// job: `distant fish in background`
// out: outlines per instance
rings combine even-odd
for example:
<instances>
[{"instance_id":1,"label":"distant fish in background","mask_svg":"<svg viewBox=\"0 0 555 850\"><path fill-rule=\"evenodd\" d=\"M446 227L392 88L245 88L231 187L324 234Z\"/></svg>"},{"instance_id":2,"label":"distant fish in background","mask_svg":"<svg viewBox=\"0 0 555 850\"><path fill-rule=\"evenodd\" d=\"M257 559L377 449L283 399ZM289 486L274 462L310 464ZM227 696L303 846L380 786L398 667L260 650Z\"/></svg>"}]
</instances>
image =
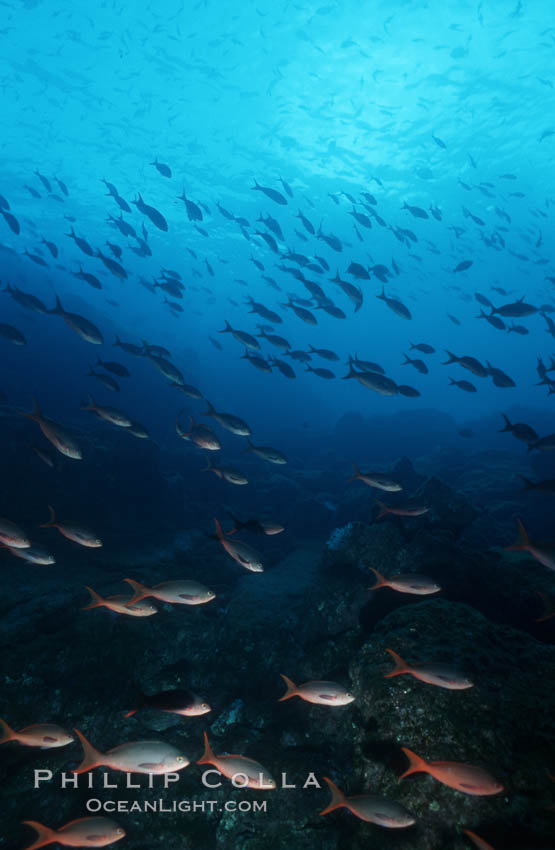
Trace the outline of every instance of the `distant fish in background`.
<instances>
[{"instance_id":1,"label":"distant fish in background","mask_svg":"<svg viewBox=\"0 0 555 850\"><path fill-rule=\"evenodd\" d=\"M472 831L467 829L463 829L463 831L470 839L479 850L495 850L492 845L488 843L478 835Z\"/></svg>"},{"instance_id":2,"label":"distant fish in background","mask_svg":"<svg viewBox=\"0 0 555 850\"><path fill-rule=\"evenodd\" d=\"M139 711L147 709L161 711L187 717L192 717L204 715L212 710L209 704L200 697L193 693L184 689L174 689L150 695L142 693L138 694L136 702L137 707L125 713L124 717L129 718Z\"/></svg>"},{"instance_id":3,"label":"distant fish in background","mask_svg":"<svg viewBox=\"0 0 555 850\"><path fill-rule=\"evenodd\" d=\"M172 176L171 168L166 164L158 162L157 157L153 163L149 163L154 166L161 175L167 178L171 178Z\"/></svg>"},{"instance_id":4,"label":"distant fish in background","mask_svg":"<svg viewBox=\"0 0 555 850\"><path fill-rule=\"evenodd\" d=\"M438 592L442 589L437 583L428 577L417 574L401 574L390 578L386 578L373 568L369 567L376 577L376 584L369 588L369 590L375 590L387 587L392 589L398 592L416 595L430 595Z\"/></svg>"},{"instance_id":5,"label":"distant fish in background","mask_svg":"<svg viewBox=\"0 0 555 850\"><path fill-rule=\"evenodd\" d=\"M555 543L534 543L528 535L521 520L517 518L518 538L512 545L505 547L506 550L515 551L523 551L527 552L544 566L555 571Z\"/></svg>"}]
</instances>

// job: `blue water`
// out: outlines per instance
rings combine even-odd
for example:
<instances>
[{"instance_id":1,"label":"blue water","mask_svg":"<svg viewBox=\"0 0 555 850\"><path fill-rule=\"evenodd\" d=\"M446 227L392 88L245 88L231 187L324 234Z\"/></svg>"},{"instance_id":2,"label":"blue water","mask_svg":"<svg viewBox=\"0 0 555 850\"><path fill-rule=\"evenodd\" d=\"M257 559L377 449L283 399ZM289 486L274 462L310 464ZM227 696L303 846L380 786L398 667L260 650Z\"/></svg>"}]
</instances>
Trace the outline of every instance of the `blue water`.
<instances>
[{"instance_id":1,"label":"blue water","mask_svg":"<svg viewBox=\"0 0 555 850\"><path fill-rule=\"evenodd\" d=\"M38 295L51 307L57 292L66 308L85 315L101 328L109 349L129 366L129 357L110 346L115 334L127 340L165 343L187 379L216 404L246 414L257 428L283 429L306 420L329 424L349 408L375 412L437 407L460 419L519 403L546 405L546 387L534 387L536 355L548 361L553 348L541 314L516 322L530 329L528 337L500 331L480 319L474 292L486 294L496 306L522 297L536 306L552 303L552 221L553 139L549 115L553 99L553 34L544 18L545 4L377 3L364 22L357 4L297 6L196 4L98 4L93 14L29 2L4 5L2 193L22 226L18 237L0 220L3 245L18 253L2 252L2 278ZM23 404L31 393L52 398L52 407L67 419L84 392L106 393L82 375L98 351L79 340L57 317L35 317L3 297L1 315L29 338L25 352L1 343L10 364L1 385L13 400ZM242 306L247 293L284 316L277 330L297 349L315 345L380 363L392 380L418 388L421 398L380 398L353 381L323 381L296 364L297 381L257 372L239 357L243 349L229 336L217 336L226 318L236 328L255 332L258 318ZM310 274L348 317L341 321L317 310L317 327L307 326L280 305L288 292L310 298L301 283L274 268L280 261L254 233L259 213L274 215L285 234L280 247L327 259L331 273ZM391 276L385 289L409 306L413 321L401 319L374 297L382 290L380 280L361 281L365 303L359 312L330 279L337 269L344 280L349 262L391 265L392 257L401 271ZM110 180L129 203L140 195L165 215L170 229L163 234L135 210L125 216L138 232L145 221L153 257L139 258L128 249L134 245L106 222L120 211L100 180ZM126 382L117 403L155 426L150 403L173 410L181 404L147 364L133 360L133 382ZM472 395L448 386L448 378L470 378L462 368L441 366L446 348L496 365L512 377L517 388L497 389L489 379L476 379L478 392ZM364 243L356 236L345 191L358 199L364 190L376 197L375 209L388 225L412 230L419 242L404 244L374 220L371 231L358 225ZM76 233L109 254L106 239L121 245L128 279L122 283L65 236L72 224L63 216L73 216ZM184 282L183 314L171 315L161 290L151 294L138 283L141 276L151 283L163 267L179 270ZM297 209L345 243L340 254L312 236L305 244L295 234ZM433 344L428 376L401 364L410 341ZM184 187L190 199L206 204L201 236L188 220L180 195ZM402 206L404 202L429 210L431 203L441 209L443 221L415 219ZM71 275L80 263L103 282L99 293ZM254 179L285 194L287 207L251 190ZM250 221L248 242L237 224L220 215L215 203ZM63 179L70 196L66 198L52 180L53 199L33 172ZM250 260L252 254L284 291L270 289ZM44 255L47 271L20 255L23 249ZM150 163L157 157L172 168L172 179L164 178ZM42 236L59 246L56 262L40 244ZM454 275L452 269L465 258L474 261L470 270ZM505 248L484 245L497 232L503 236ZM462 205L485 223L480 227L462 213ZM288 198L277 178L287 179L295 197ZM209 333L222 342L223 354L208 342ZM496 283L508 291L506 299L489 288ZM495 213L496 206L510 216L510 224ZM330 364L340 378L344 365ZM25 183L42 194L32 198ZM452 227L465 229L456 239Z\"/></svg>"}]
</instances>

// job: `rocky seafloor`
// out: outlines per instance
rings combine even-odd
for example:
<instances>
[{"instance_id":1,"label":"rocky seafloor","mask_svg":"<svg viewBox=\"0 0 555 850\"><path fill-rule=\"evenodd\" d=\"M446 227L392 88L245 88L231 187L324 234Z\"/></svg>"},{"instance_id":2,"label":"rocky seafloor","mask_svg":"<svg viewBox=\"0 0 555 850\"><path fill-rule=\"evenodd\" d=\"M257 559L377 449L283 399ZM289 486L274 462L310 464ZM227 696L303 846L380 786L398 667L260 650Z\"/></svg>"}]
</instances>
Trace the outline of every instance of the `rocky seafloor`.
<instances>
[{"instance_id":1,"label":"rocky seafloor","mask_svg":"<svg viewBox=\"0 0 555 850\"><path fill-rule=\"evenodd\" d=\"M63 480L33 466L35 489L15 495L10 514L40 523L48 500L80 516L94 496L94 523L106 531L104 550L84 551L44 530L39 541L56 541L58 564L39 568L6 556L0 605L1 666L0 715L15 728L46 721L80 729L103 752L121 742L159 738L181 748L192 763L167 791L159 778L149 790L144 777L132 777L141 789L102 789L103 770L95 769L92 790L82 775L77 789L60 789L61 776L80 762L80 745L44 751L9 743L0 748L2 847L11 850L31 844L32 833L19 822L28 818L56 827L86 814L87 800L215 802L213 811L114 814L128 834L120 846L133 850L159 843L170 850L282 850L405 849L458 850L471 846L461 830L471 828L499 850L553 850L555 846L555 785L548 777L555 772L555 618L538 623L543 608L537 591L555 600L555 574L525 555L503 552L498 546L512 541L516 509L502 481L518 467L508 455L483 464L480 478L472 464L442 453L392 467L412 496L432 508L423 518L371 521L371 494L362 484L337 488L333 472L322 474L322 464L294 472L271 469L258 488L286 526L285 534L261 540L238 534L264 553L266 570L261 576L242 571L211 537L210 518L231 495L209 476L191 472L147 444L137 466L122 441L116 465L99 437L86 476L71 466ZM217 591L214 602L197 607L161 605L155 617L134 619L99 610L82 611L90 584L104 596L123 592L127 575L150 585L173 578L195 578ZM216 791L202 787L200 766L205 729L216 753L239 753L259 760L278 779L298 787L264 791L233 789L226 779ZM484 766L505 788L490 798L465 795L421 774L398 781L408 763L400 747L407 747L428 759L461 761ZM322 778L327 775L348 795L370 792L400 801L416 818L415 826L391 831L359 820L345 809L319 818L330 797ZM449 691L427 685L409 676L383 678L392 665L386 649L392 648L409 661L455 661L476 683L469 691ZM125 719L139 689L148 693L188 687L211 703L212 713L191 719L148 710ZM357 699L339 709L311 705L296 698L281 704L282 672L298 683L313 679L334 680L348 686ZM370 566L387 576L409 572L425 573L441 585L441 594L428 597L407 596L389 589L367 590L374 581ZM224 811L225 803L267 801L267 811ZM34 788L34 770L52 770L52 780ZM301 787L312 773L323 787ZM124 776L110 772L111 783ZM126 530L119 538L110 528Z\"/></svg>"}]
</instances>

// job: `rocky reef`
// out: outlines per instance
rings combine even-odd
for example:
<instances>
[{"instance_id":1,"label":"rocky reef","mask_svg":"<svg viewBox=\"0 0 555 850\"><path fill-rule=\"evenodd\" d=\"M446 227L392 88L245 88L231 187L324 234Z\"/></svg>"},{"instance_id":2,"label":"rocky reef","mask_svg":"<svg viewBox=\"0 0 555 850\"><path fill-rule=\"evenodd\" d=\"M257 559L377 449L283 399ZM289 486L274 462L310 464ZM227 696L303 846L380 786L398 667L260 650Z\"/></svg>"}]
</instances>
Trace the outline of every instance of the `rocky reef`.
<instances>
[{"instance_id":1,"label":"rocky reef","mask_svg":"<svg viewBox=\"0 0 555 850\"><path fill-rule=\"evenodd\" d=\"M19 822L29 818L55 827L85 814L90 800L127 802L116 818L126 830L125 846L132 850L157 842L170 849L321 850L404 848L463 850L470 845L461 830L470 827L499 850L547 850L554 847L554 787L547 774L555 772L555 618L537 623L542 610L537 590L555 599L555 575L537 562L483 545L482 513L463 491L401 459L391 468L414 498L431 508L423 517L372 519L372 501L363 485L344 488L331 507L324 505L334 486L317 468L266 476L264 497L287 527L286 533L260 541L244 532L238 535L264 552L265 572L259 575L240 570L198 520L217 507L213 489L201 489L206 478L147 448L141 473L129 480L124 442L120 464L95 516L101 527L106 516L129 533L123 540L108 536L103 552L84 552L63 541L58 565L38 567L6 559L1 607L2 681L0 715L14 728L48 721L79 728L102 752L126 741L160 738L180 748L192 763L167 790L159 777L149 789L146 777L132 776L139 788L126 789L124 774L107 773L116 789L102 787L103 769L95 769L92 789L81 775L78 788L60 788L61 778L81 761L79 744L45 751L7 742L0 748L0 774L3 791L3 848L16 850L31 842L30 833ZM197 607L157 604L158 614L147 618L122 617L102 609L84 611L87 584L105 596L124 592L126 576L151 585L172 578L195 578L215 590L216 600ZM484 798L464 794L421 774L398 781L408 764L401 747L408 747L426 759L460 761L485 767L505 788L502 793ZM218 789L205 788L199 760L206 730L215 753L237 753L259 760L279 783L275 791L234 789L226 779ZM361 821L344 809L319 818L330 797L322 777L329 776L348 796L370 792L402 803L417 819L413 827L389 830ZM387 648L411 662L455 662L475 683L469 690L453 691L428 685L408 675L384 679L392 664ZM147 710L126 718L140 691L149 694L176 688L189 688L209 702L213 711L198 718ZM315 679L338 681L356 695L353 704L331 708L294 699L278 702L285 689L280 673L300 683ZM424 573L443 588L439 594L422 598L385 588L369 591L374 579L369 567L388 577L401 573ZM61 485L39 481L37 492L24 504L39 517L47 496L63 502ZM118 504L133 487L146 501L138 522ZM158 804L161 799L169 811L130 811L132 802ZM76 515L92 502L78 486L73 504ZM172 801L185 801L197 811L171 812ZM37 769L52 772L51 779L33 787ZM98 445L94 463L102 467L102 445ZM253 811L252 803L266 803L266 811Z\"/></svg>"}]
</instances>

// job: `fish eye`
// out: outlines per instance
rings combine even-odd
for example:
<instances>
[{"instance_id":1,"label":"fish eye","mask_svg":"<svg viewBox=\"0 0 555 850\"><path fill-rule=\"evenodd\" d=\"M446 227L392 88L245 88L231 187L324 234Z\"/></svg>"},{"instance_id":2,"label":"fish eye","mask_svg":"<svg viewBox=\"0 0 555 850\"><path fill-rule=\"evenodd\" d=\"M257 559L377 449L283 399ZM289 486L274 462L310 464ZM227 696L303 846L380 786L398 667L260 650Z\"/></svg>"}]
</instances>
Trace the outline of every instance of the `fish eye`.
<instances>
[{"instance_id":1,"label":"fish eye","mask_svg":"<svg viewBox=\"0 0 555 850\"><path fill-rule=\"evenodd\" d=\"M209 707L207 703L202 703L201 706L202 709L208 709Z\"/></svg>"},{"instance_id":2,"label":"fish eye","mask_svg":"<svg viewBox=\"0 0 555 850\"><path fill-rule=\"evenodd\" d=\"M124 835L125 833L123 829L124 828L119 827L116 829L116 833L120 835Z\"/></svg>"},{"instance_id":3,"label":"fish eye","mask_svg":"<svg viewBox=\"0 0 555 850\"><path fill-rule=\"evenodd\" d=\"M179 763L185 760L183 756L177 756L176 759L177 762Z\"/></svg>"}]
</instances>

